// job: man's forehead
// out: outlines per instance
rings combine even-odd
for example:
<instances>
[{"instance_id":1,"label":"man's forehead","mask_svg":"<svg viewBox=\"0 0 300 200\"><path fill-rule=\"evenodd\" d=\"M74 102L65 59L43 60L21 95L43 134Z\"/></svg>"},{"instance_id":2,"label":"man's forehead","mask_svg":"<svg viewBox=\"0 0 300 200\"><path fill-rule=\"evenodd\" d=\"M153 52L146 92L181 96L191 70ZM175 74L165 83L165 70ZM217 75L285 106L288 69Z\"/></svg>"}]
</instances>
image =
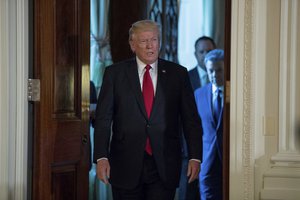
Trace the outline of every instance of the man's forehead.
<instances>
[{"instance_id":1,"label":"man's forehead","mask_svg":"<svg viewBox=\"0 0 300 200\"><path fill-rule=\"evenodd\" d=\"M212 68L217 68L225 66L224 65L224 61L220 60L221 61L214 61L208 60L206 64L207 67Z\"/></svg>"},{"instance_id":2,"label":"man's forehead","mask_svg":"<svg viewBox=\"0 0 300 200\"><path fill-rule=\"evenodd\" d=\"M144 30L139 30L132 34L135 35L141 35L154 34L158 34L158 31L151 29L144 29L146 30L142 29Z\"/></svg>"},{"instance_id":3,"label":"man's forehead","mask_svg":"<svg viewBox=\"0 0 300 200\"><path fill-rule=\"evenodd\" d=\"M156 37L158 37L158 34L154 33L156 32L150 31L142 31L144 32L140 32L132 35L132 38L135 39L148 39Z\"/></svg>"},{"instance_id":4,"label":"man's forehead","mask_svg":"<svg viewBox=\"0 0 300 200\"><path fill-rule=\"evenodd\" d=\"M202 40L198 42L197 46L200 50L202 47L202 49L206 48L207 49L213 49L214 48L212 42L208 40Z\"/></svg>"}]
</instances>

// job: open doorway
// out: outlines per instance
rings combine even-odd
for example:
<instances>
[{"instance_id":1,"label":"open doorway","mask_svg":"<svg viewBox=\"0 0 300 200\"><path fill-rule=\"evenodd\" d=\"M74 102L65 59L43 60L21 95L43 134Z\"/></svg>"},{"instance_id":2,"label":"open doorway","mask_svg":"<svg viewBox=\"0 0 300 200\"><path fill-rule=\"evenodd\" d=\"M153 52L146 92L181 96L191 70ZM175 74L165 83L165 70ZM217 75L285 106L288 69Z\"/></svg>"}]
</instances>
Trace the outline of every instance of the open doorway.
<instances>
[{"instance_id":1,"label":"open doorway","mask_svg":"<svg viewBox=\"0 0 300 200\"><path fill-rule=\"evenodd\" d=\"M197 0L173 1L179 3L179 6L176 8L179 22L178 27L178 48L176 52L178 58L177 62L190 69L196 66L196 60L194 54L194 43L198 37L205 35L211 37L216 41L217 47L225 50L225 66L229 61L228 56L230 52L226 52L231 41L225 39L226 37L224 29L229 30L231 29L225 26L225 20L230 22L230 16L226 10L227 19L225 16L225 7L230 10L230 0L226 1L214 0L216 1L206 0L201 1ZM115 48L110 49L108 15L110 0L91 0L91 68L90 78L94 82L97 93L98 93L101 86L103 72L106 66L112 63L113 58L116 53L112 56L110 51L115 51ZM95 169L91 169L95 171L90 171L90 184L95 184L90 187L90 194L92 194L92 200L96 196L101 199L111 199L110 189L106 186L102 185L96 178L96 174ZM153 7L151 4L156 4L160 5L155 9L159 9L169 3L162 1L153 0L149 1L150 6L144 6L147 8L146 12ZM123 48L122 44L119 44L120 48L118 53L121 54L120 49L123 49L125 55L120 55L126 58L129 48L126 36L123 40L128 49ZM228 185L226 185L224 191L224 195L223 199L228 199L228 193L226 189L228 189ZM215 22L216 21L220 24L212 28L207 25ZM222 183L228 183L228 172L225 172L225 181ZM146 18L140 12L137 20ZM224 108L224 116L229 114L229 109ZM225 77L228 77L229 67L226 66ZM127 4L135 4L138 2L131 0L133 1L126 1ZM197 16L187 16L180 18L185 14L189 14L191 13ZM91 142L93 139L93 131L91 127ZM196 22L202 19L206 22L200 23ZM226 121L224 126L228 125L229 117ZM228 165L229 160L225 160L225 165ZM222 147L226 149L229 142ZM228 137L228 133L224 133L224 137ZM115 57L114 60L118 61L120 59ZM230 106L226 102L224 106ZM224 154L228 154L228 151L224 151ZM215 15L220 16L217 20ZM127 24L124 29L128 30ZM118 26L124 26L126 25L118 24ZM227 32L227 39L230 38ZM224 139L225 143L229 139ZM228 155L223 157L228 159ZM105 195L100 198L99 195ZM227 166L224 171L228 170ZM203 13L199 11L203 9ZM199 30L195 28L199 26ZM226 87L224 91L226 94ZM192 11L189 9L195 9ZM226 132L226 128L223 130Z\"/></svg>"},{"instance_id":2,"label":"open doorway","mask_svg":"<svg viewBox=\"0 0 300 200\"><path fill-rule=\"evenodd\" d=\"M111 53L110 55L109 34L108 18L109 16L109 0L91 0L91 8L90 26L91 30L90 51L90 122L90 132L91 158L93 158L94 140L94 127L93 123L98 94L102 83L102 79L105 67L112 64ZM94 200L99 199L108 200L112 199L111 188L99 180L96 175L96 164L93 163L93 159L91 159L91 165L89 173L89 200Z\"/></svg>"}]
</instances>

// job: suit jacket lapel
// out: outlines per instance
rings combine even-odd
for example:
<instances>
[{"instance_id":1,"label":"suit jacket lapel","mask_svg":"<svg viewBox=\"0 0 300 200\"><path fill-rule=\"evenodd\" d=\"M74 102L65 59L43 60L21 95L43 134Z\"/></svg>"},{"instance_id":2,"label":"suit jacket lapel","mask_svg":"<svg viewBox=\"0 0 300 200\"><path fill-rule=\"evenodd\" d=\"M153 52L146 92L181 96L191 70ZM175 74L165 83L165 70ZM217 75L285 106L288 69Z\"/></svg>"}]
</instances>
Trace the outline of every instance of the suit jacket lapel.
<instances>
[{"instance_id":1,"label":"suit jacket lapel","mask_svg":"<svg viewBox=\"0 0 300 200\"><path fill-rule=\"evenodd\" d=\"M211 120L214 121L216 126L217 126L217 122L215 120L213 116L213 110L212 101L213 97L212 92L212 85L213 84L209 83L206 88L208 91L205 93L207 94L206 98L208 102L207 101L207 105L209 105L208 109L210 110L209 114L210 113Z\"/></svg>"},{"instance_id":2,"label":"suit jacket lapel","mask_svg":"<svg viewBox=\"0 0 300 200\"><path fill-rule=\"evenodd\" d=\"M141 86L140 82L137 68L137 64L135 60L133 60L132 64L128 65L126 70L127 74L128 77L134 94L135 94L137 102L139 106L141 111L146 119L147 117L148 119L144 104L143 96L142 95Z\"/></svg>"},{"instance_id":3,"label":"suit jacket lapel","mask_svg":"<svg viewBox=\"0 0 300 200\"><path fill-rule=\"evenodd\" d=\"M201 83L197 67L199 66L196 66L193 70L192 75L193 81L192 81L194 85L194 89L201 87Z\"/></svg>"},{"instance_id":4,"label":"suit jacket lapel","mask_svg":"<svg viewBox=\"0 0 300 200\"><path fill-rule=\"evenodd\" d=\"M219 128L222 120L223 114L223 106L222 106L221 110L218 121L216 122L217 128L218 130Z\"/></svg>"},{"instance_id":5,"label":"suit jacket lapel","mask_svg":"<svg viewBox=\"0 0 300 200\"><path fill-rule=\"evenodd\" d=\"M150 117L150 119L154 116L159 106L163 100L163 98L164 88L163 88L166 84L166 80L167 70L166 70L164 65L162 64L161 60L158 60L157 71L157 82L156 91L153 104L152 111Z\"/></svg>"}]
</instances>

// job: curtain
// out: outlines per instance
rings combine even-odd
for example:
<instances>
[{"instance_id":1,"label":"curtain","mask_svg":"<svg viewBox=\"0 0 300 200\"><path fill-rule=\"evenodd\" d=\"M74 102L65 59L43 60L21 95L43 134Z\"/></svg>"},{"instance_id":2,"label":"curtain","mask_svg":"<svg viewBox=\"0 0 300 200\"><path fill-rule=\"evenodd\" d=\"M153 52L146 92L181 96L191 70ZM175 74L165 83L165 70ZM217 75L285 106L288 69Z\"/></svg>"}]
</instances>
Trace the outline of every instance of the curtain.
<instances>
[{"instance_id":1,"label":"curtain","mask_svg":"<svg viewBox=\"0 0 300 200\"><path fill-rule=\"evenodd\" d=\"M102 82L102 80L105 67L112 63L110 50L109 39L108 16L109 0L91 0L91 17L90 15L91 23L91 29L90 36L91 34L90 47L90 53L91 51L90 60L90 77L94 84L98 95ZM97 178L96 173L96 164L91 163L91 168L89 174L89 200L105 200L112 199L111 190L110 186L103 183ZM91 153L91 158L93 158L94 129L91 125L90 129Z\"/></svg>"},{"instance_id":2,"label":"curtain","mask_svg":"<svg viewBox=\"0 0 300 200\"><path fill-rule=\"evenodd\" d=\"M102 82L102 78L104 70L106 66L112 63L110 50L109 39L108 13L109 4L109 0L91 0L91 48L90 63L91 79L94 83L98 92Z\"/></svg>"},{"instance_id":3,"label":"curtain","mask_svg":"<svg viewBox=\"0 0 300 200\"><path fill-rule=\"evenodd\" d=\"M178 34L178 59L180 64L190 69L196 66L197 62L194 53L194 44L197 39L202 36L208 36L214 39L216 43L217 47L223 49L224 45L225 9L225 0L178 0L179 7Z\"/></svg>"},{"instance_id":4,"label":"curtain","mask_svg":"<svg viewBox=\"0 0 300 200\"><path fill-rule=\"evenodd\" d=\"M202 27L203 35L205 35L213 38L218 48L224 49L224 40L225 12L225 1L223 0L203 0L203 6L202 19L203 19L202 23Z\"/></svg>"}]
</instances>

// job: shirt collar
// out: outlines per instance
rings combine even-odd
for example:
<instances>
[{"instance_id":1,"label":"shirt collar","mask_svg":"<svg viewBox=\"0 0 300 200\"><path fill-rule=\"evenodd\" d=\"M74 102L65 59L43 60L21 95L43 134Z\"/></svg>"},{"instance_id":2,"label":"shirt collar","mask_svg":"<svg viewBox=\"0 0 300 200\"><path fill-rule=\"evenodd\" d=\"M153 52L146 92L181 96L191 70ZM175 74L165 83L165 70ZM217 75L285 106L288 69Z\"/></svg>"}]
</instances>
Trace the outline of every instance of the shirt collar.
<instances>
[{"instance_id":1,"label":"shirt collar","mask_svg":"<svg viewBox=\"0 0 300 200\"><path fill-rule=\"evenodd\" d=\"M212 85L212 89L213 95L215 93L218 88L221 92L222 91L223 94L224 90L224 86L220 86L218 87L213 84Z\"/></svg>"},{"instance_id":2,"label":"shirt collar","mask_svg":"<svg viewBox=\"0 0 300 200\"><path fill-rule=\"evenodd\" d=\"M138 65L138 71L141 72L146 68L144 67L148 64L143 63L136 55L137 67ZM157 65L157 61L151 64L150 65L152 70L155 71L156 71Z\"/></svg>"}]
</instances>

